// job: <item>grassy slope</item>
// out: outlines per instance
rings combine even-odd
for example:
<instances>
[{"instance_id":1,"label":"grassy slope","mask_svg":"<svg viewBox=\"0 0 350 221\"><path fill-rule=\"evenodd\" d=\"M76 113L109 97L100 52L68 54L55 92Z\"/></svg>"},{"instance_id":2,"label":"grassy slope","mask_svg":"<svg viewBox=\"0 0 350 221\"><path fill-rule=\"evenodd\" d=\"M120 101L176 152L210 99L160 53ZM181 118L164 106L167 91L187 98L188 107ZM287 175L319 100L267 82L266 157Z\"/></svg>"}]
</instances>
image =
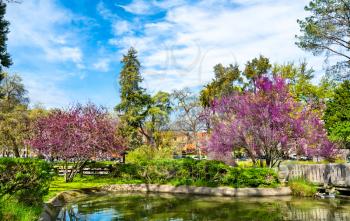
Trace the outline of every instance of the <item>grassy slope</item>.
<instances>
[{"instance_id":1,"label":"grassy slope","mask_svg":"<svg viewBox=\"0 0 350 221\"><path fill-rule=\"evenodd\" d=\"M119 178L97 177L97 178L93 176L86 176L82 178L80 177L75 177L73 182L67 183L64 181L64 177L55 177L51 183L49 193L44 199L46 201L53 197L60 192L68 190L79 189L87 188L98 187L111 184L120 184L127 183L131 184L136 183L142 183L142 181L136 180L129 180L126 182L123 181Z\"/></svg>"}]
</instances>

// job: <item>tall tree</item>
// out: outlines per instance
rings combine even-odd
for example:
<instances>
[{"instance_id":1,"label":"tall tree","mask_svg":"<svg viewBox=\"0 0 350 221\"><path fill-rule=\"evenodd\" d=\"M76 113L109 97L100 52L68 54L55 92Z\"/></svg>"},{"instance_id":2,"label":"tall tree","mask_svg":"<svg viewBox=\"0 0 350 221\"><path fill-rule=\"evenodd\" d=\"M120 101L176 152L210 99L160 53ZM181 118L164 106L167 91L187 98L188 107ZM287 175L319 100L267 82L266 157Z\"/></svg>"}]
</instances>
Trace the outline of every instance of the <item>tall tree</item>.
<instances>
[{"instance_id":1,"label":"tall tree","mask_svg":"<svg viewBox=\"0 0 350 221\"><path fill-rule=\"evenodd\" d=\"M350 148L350 81L346 80L336 88L334 93L334 97L327 102L326 108L324 116L325 125L328 131L330 138L335 141L342 143L343 147Z\"/></svg>"},{"instance_id":2,"label":"tall tree","mask_svg":"<svg viewBox=\"0 0 350 221\"><path fill-rule=\"evenodd\" d=\"M168 93L160 91L153 96L153 97L146 93L146 90L140 86L142 79L140 71L141 65L137 58L137 53L134 48L130 48L127 54L123 58L122 62L123 64L123 68L120 74L120 86L121 102L116 106L116 110L119 112L122 123L121 131L124 136L128 137L129 143L131 149L139 147L143 143L144 139L146 140L148 145L154 148L160 147L162 142L162 131L169 120L169 115L171 111L170 96Z\"/></svg>"},{"instance_id":3,"label":"tall tree","mask_svg":"<svg viewBox=\"0 0 350 221\"><path fill-rule=\"evenodd\" d=\"M337 75L340 78L346 78L350 77L350 28L349 30L350 22L350 2L347 0L312 0L304 9L311 14L311 15L302 20L298 20L302 34L296 36L297 40L296 44L301 48L311 52L315 55L325 53L327 58L330 56L336 56L342 60L331 68Z\"/></svg>"},{"instance_id":4,"label":"tall tree","mask_svg":"<svg viewBox=\"0 0 350 221\"><path fill-rule=\"evenodd\" d=\"M115 108L119 113L123 126L121 130L125 137L128 137L130 147L135 148L141 145L142 139L140 135L140 129L144 122L147 115L148 107L151 102L151 98L140 85L143 79L142 79L140 71L141 66L139 61L137 58L137 53L134 48L130 48L125 56L124 54L122 61L123 67L120 73L119 79L120 89L120 95L121 99L119 104Z\"/></svg>"},{"instance_id":5,"label":"tall tree","mask_svg":"<svg viewBox=\"0 0 350 221\"><path fill-rule=\"evenodd\" d=\"M6 3L2 0L0 2L0 65L0 82L4 77L3 73L2 75L3 67L9 68L12 64L12 61L10 55L7 51L7 45L6 43L8 39L7 36L9 32L9 25L10 23L5 19L6 9Z\"/></svg>"}]
</instances>

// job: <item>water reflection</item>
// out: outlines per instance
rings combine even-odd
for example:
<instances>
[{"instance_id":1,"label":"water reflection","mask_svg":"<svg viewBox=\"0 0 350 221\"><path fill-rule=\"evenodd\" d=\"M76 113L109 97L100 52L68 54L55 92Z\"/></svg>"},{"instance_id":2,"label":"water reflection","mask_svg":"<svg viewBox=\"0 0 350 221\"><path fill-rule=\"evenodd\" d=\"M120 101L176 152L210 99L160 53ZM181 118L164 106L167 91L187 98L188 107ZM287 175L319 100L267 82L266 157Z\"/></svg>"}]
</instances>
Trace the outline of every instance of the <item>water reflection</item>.
<instances>
[{"instance_id":1,"label":"water reflection","mask_svg":"<svg viewBox=\"0 0 350 221\"><path fill-rule=\"evenodd\" d=\"M319 200L303 198L282 197L274 198L237 198L215 197L204 197L180 195L154 194L132 194L119 194L104 196L96 196L87 198L78 202L72 203L62 209L57 220L64 220L71 221L75 220L108 221L135 221L139 220L156 221L223 221L246 220L252 221L297 220L317 221L321 220L350 221L350 201L346 201L337 199L327 200Z\"/></svg>"}]
</instances>

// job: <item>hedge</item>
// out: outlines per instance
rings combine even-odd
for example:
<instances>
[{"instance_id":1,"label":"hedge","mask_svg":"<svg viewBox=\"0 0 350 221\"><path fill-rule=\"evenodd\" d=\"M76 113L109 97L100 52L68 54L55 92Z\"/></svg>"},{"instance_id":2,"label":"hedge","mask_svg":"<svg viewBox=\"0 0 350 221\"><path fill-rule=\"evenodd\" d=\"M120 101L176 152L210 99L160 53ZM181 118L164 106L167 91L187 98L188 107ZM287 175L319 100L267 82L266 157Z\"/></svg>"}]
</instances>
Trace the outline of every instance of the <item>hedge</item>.
<instances>
[{"instance_id":1,"label":"hedge","mask_svg":"<svg viewBox=\"0 0 350 221\"><path fill-rule=\"evenodd\" d=\"M43 196L48 193L51 176L50 172L51 168L50 164L45 161L41 160L24 158L0 158L0 198L9 197L17 199L19 201L29 205L40 205L43 201Z\"/></svg>"},{"instance_id":2,"label":"hedge","mask_svg":"<svg viewBox=\"0 0 350 221\"><path fill-rule=\"evenodd\" d=\"M275 186L279 183L277 175L274 170L267 168L249 168L231 167L221 162L217 161L185 159L179 160L162 160L143 162L136 164L121 164L116 166L111 174L114 177L118 177L124 180L132 179L133 180L140 180L145 183L166 184L168 183L176 185L212 186L251 187L271 187Z\"/></svg>"}]
</instances>

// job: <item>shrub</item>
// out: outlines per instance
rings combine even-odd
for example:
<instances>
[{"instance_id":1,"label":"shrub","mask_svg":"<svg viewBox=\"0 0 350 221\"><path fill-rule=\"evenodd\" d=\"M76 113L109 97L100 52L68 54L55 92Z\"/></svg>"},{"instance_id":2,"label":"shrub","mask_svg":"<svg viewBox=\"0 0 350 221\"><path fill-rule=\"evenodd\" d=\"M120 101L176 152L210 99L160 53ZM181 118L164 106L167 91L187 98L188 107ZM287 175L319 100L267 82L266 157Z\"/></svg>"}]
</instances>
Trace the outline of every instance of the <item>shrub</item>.
<instances>
[{"instance_id":1,"label":"shrub","mask_svg":"<svg viewBox=\"0 0 350 221\"><path fill-rule=\"evenodd\" d=\"M144 161L137 164L122 164L117 166L112 173L114 177L119 177L123 179L136 179L146 183L152 183L163 184L170 183L176 185L214 186L249 187L277 186L278 180L276 173L272 169L264 168L241 168L231 167L221 162L205 160L199 161L192 159L182 159L180 160L164 160Z\"/></svg>"},{"instance_id":2,"label":"shrub","mask_svg":"<svg viewBox=\"0 0 350 221\"><path fill-rule=\"evenodd\" d=\"M152 160L171 159L172 159L173 152L170 148L166 148L158 149L145 145L142 146L134 150L129 152L126 156L126 162L129 163L138 163Z\"/></svg>"},{"instance_id":3,"label":"shrub","mask_svg":"<svg viewBox=\"0 0 350 221\"><path fill-rule=\"evenodd\" d=\"M317 190L317 189L316 185L310 182L303 178L296 178L291 180L290 181L289 179L288 184L290 187L293 195L298 196L313 196L316 194Z\"/></svg>"},{"instance_id":4,"label":"shrub","mask_svg":"<svg viewBox=\"0 0 350 221\"><path fill-rule=\"evenodd\" d=\"M13 197L17 199L26 204L37 205L41 204L43 196L48 193L49 185L51 178L51 173L50 175L51 168L50 164L45 161L41 160L34 159L8 158L0 158L0 197Z\"/></svg>"}]
</instances>

